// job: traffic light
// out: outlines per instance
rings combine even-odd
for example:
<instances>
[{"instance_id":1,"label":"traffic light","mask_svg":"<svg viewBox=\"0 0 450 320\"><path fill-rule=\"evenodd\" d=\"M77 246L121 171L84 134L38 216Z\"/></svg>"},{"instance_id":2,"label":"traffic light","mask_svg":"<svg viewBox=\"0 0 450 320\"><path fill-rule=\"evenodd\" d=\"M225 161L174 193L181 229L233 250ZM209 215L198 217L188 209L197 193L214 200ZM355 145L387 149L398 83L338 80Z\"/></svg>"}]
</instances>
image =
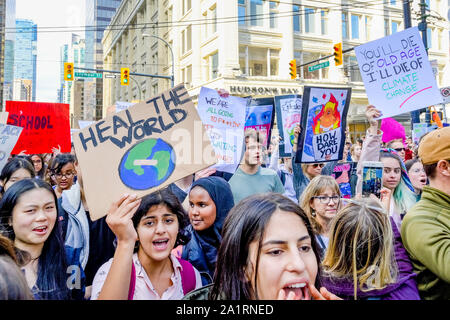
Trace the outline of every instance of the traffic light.
<instances>
[{"instance_id":1,"label":"traffic light","mask_svg":"<svg viewBox=\"0 0 450 320\"><path fill-rule=\"evenodd\" d=\"M74 79L74 65L73 63L65 62L64 65L64 80L69 81L73 81Z\"/></svg>"},{"instance_id":2,"label":"traffic light","mask_svg":"<svg viewBox=\"0 0 450 320\"><path fill-rule=\"evenodd\" d=\"M343 64L342 44L342 43L338 43L333 46L334 51L334 56L335 66L338 66Z\"/></svg>"},{"instance_id":3,"label":"traffic light","mask_svg":"<svg viewBox=\"0 0 450 320\"><path fill-rule=\"evenodd\" d=\"M289 67L291 79L296 79L297 77L297 73L296 60L294 59L289 62Z\"/></svg>"},{"instance_id":4,"label":"traffic light","mask_svg":"<svg viewBox=\"0 0 450 320\"><path fill-rule=\"evenodd\" d=\"M129 72L129 68L121 68L121 85L129 85L129 76L130 78Z\"/></svg>"}]
</instances>

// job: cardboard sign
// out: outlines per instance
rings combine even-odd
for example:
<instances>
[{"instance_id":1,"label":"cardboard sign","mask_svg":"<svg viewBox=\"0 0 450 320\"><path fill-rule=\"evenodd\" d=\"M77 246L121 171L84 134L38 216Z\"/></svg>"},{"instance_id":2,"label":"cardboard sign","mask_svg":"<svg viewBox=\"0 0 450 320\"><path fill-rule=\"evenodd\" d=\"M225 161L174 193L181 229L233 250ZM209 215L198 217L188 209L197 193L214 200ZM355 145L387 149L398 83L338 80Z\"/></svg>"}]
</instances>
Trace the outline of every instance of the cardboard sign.
<instances>
[{"instance_id":1,"label":"cardboard sign","mask_svg":"<svg viewBox=\"0 0 450 320\"><path fill-rule=\"evenodd\" d=\"M298 140L296 159L296 163L312 163L333 161L342 159L345 140L346 119L351 97L351 88L329 88L311 87L305 86L304 91L302 104L301 131Z\"/></svg>"},{"instance_id":2,"label":"cardboard sign","mask_svg":"<svg viewBox=\"0 0 450 320\"><path fill-rule=\"evenodd\" d=\"M246 115L245 132L249 129L253 129L262 133L263 137L263 145L268 148L270 143L271 129L273 125L274 119L274 98L259 98L251 100L249 105L246 110Z\"/></svg>"},{"instance_id":3,"label":"cardboard sign","mask_svg":"<svg viewBox=\"0 0 450 320\"><path fill-rule=\"evenodd\" d=\"M179 85L145 102L134 105L81 130L73 135L76 154L81 168L84 188L92 220L96 220L106 215L111 203L118 200L123 193L134 194L140 197L165 187L171 183L205 168L215 164L215 158L206 156L203 150L212 148L202 123L192 101L183 85ZM206 135L206 140L202 139Z\"/></svg>"},{"instance_id":4,"label":"cardboard sign","mask_svg":"<svg viewBox=\"0 0 450 320\"><path fill-rule=\"evenodd\" d=\"M366 90L369 102L382 112L382 118L389 117L427 107L435 104L442 103L442 97L439 91L430 63L417 27L413 27L386 37L356 47L355 51L360 71Z\"/></svg>"},{"instance_id":5,"label":"cardboard sign","mask_svg":"<svg viewBox=\"0 0 450 320\"><path fill-rule=\"evenodd\" d=\"M9 112L0 112L0 124L6 124L8 119L8 116Z\"/></svg>"},{"instance_id":6,"label":"cardboard sign","mask_svg":"<svg viewBox=\"0 0 450 320\"><path fill-rule=\"evenodd\" d=\"M217 162L213 167L218 170L231 173L235 172L240 162L244 141L245 112L248 99L231 96L225 98L220 96L216 91L202 86L198 100L198 112L208 134L216 156Z\"/></svg>"},{"instance_id":7,"label":"cardboard sign","mask_svg":"<svg viewBox=\"0 0 450 320\"><path fill-rule=\"evenodd\" d=\"M20 127L4 124L0 124L0 172L6 164L11 153L18 140L23 129L24 128Z\"/></svg>"},{"instance_id":8,"label":"cardboard sign","mask_svg":"<svg viewBox=\"0 0 450 320\"><path fill-rule=\"evenodd\" d=\"M302 106L302 99L301 95L287 95L283 96L275 96L275 106L277 118L277 125L281 139L279 146L279 151L280 157L291 157L292 152L292 148L294 141L294 129L296 125L300 123Z\"/></svg>"},{"instance_id":9,"label":"cardboard sign","mask_svg":"<svg viewBox=\"0 0 450 320\"><path fill-rule=\"evenodd\" d=\"M44 103L21 101L6 101L6 109L9 113L8 124L23 127L23 130L19 140L11 153L16 155L25 149L27 154L44 153L52 153L52 148L61 146L61 152L64 153L70 152L71 148L69 108L69 104L51 103Z\"/></svg>"},{"instance_id":10,"label":"cardboard sign","mask_svg":"<svg viewBox=\"0 0 450 320\"><path fill-rule=\"evenodd\" d=\"M357 162L346 162L344 163L339 163L333 168L333 172L331 175L336 181L338 183L342 198L352 198L352 190L350 181L350 177L353 175L356 175L356 168Z\"/></svg>"}]
</instances>

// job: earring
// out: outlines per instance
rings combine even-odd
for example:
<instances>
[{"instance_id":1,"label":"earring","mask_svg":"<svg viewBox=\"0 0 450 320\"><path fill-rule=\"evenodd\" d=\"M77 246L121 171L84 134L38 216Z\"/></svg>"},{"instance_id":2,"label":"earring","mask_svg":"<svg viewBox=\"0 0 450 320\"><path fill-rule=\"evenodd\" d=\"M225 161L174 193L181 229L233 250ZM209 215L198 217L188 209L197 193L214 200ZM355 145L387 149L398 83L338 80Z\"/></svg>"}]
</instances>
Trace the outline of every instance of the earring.
<instances>
[{"instance_id":1,"label":"earring","mask_svg":"<svg viewBox=\"0 0 450 320\"><path fill-rule=\"evenodd\" d=\"M313 208L311 211L311 215L314 217L316 217L316 214Z\"/></svg>"}]
</instances>

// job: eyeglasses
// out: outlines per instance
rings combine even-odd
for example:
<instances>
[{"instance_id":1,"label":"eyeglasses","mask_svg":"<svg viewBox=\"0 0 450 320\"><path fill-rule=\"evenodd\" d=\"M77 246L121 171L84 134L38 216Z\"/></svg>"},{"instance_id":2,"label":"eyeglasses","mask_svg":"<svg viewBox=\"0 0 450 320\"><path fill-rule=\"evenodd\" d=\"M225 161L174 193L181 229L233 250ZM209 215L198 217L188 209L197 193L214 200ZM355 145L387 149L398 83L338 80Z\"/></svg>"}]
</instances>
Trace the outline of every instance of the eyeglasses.
<instances>
[{"instance_id":1,"label":"eyeglasses","mask_svg":"<svg viewBox=\"0 0 450 320\"><path fill-rule=\"evenodd\" d=\"M394 150L398 152L405 151L405 148L395 148Z\"/></svg>"},{"instance_id":2,"label":"eyeglasses","mask_svg":"<svg viewBox=\"0 0 450 320\"><path fill-rule=\"evenodd\" d=\"M66 172L68 173L60 174L62 173L52 174L52 176L53 176L57 178L57 179L61 179L62 177L66 177L68 179L72 178L75 174L75 172Z\"/></svg>"},{"instance_id":3,"label":"eyeglasses","mask_svg":"<svg viewBox=\"0 0 450 320\"><path fill-rule=\"evenodd\" d=\"M320 203L324 204L328 204L329 203L330 199L335 203L339 202L340 198L340 196L315 196L314 199L319 199Z\"/></svg>"},{"instance_id":4,"label":"eyeglasses","mask_svg":"<svg viewBox=\"0 0 450 320\"><path fill-rule=\"evenodd\" d=\"M321 163L317 164L319 163L314 163L316 164L312 164L313 168L317 168L318 167L323 168L325 164Z\"/></svg>"}]
</instances>

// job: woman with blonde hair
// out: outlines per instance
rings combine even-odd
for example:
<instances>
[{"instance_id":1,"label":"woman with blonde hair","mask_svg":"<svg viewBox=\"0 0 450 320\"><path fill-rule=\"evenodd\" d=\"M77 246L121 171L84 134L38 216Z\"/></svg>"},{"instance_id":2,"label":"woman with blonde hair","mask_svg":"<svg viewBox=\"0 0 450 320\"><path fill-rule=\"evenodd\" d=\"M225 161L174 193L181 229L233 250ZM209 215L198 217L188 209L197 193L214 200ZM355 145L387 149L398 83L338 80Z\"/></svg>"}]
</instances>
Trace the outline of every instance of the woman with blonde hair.
<instances>
[{"instance_id":1,"label":"woman with blonde hair","mask_svg":"<svg viewBox=\"0 0 450 320\"><path fill-rule=\"evenodd\" d=\"M335 294L345 299L414 300L420 300L412 265L401 241L400 233L392 219L386 212L378 200L367 198L357 200L349 200L350 203L341 210L333 221L330 230L330 236L329 245L322 263L324 274L322 280L322 284Z\"/></svg>"},{"instance_id":2,"label":"woman with blonde hair","mask_svg":"<svg viewBox=\"0 0 450 320\"><path fill-rule=\"evenodd\" d=\"M322 258L328 245L329 233L330 226L333 219L336 215L339 209L341 193L338 185L335 179L330 176L324 176L320 175L312 179L304 191L299 202L300 207L305 211L312 225L315 232L317 242L320 248Z\"/></svg>"}]
</instances>

